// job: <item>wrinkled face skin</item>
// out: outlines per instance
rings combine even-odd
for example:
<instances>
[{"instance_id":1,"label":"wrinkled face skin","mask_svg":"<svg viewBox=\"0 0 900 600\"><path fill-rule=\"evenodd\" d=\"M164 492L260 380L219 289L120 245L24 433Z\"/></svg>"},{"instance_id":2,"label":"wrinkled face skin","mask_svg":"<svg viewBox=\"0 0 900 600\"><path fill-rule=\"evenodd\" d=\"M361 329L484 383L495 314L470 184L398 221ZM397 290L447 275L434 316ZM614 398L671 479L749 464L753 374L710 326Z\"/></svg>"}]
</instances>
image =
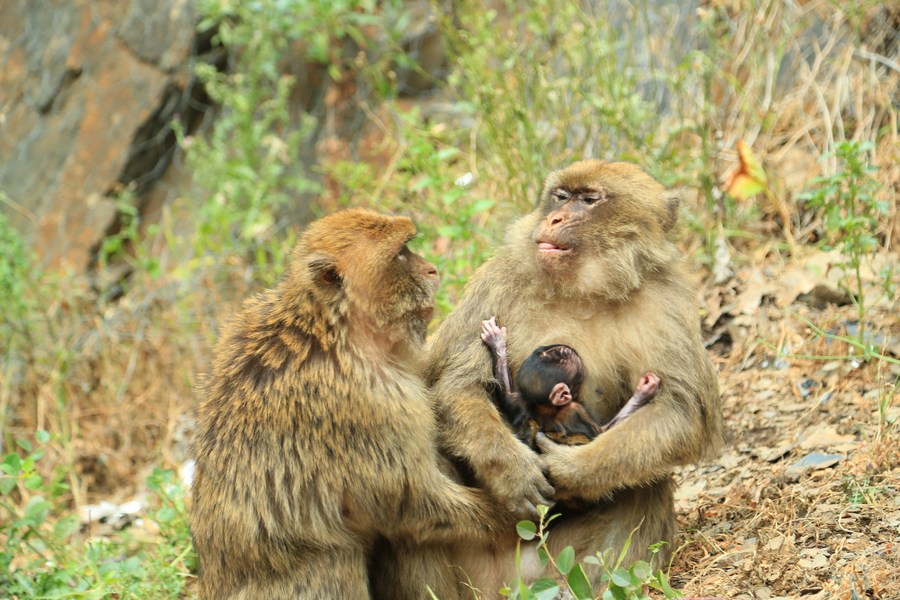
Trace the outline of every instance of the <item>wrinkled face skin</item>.
<instances>
[{"instance_id":1,"label":"wrinkled face skin","mask_svg":"<svg viewBox=\"0 0 900 600\"><path fill-rule=\"evenodd\" d=\"M410 251L406 243L416 235L416 228L409 218L383 215L360 209L351 209L335 213L311 224L295 250L295 264L307 266L308 274L300 270L292 275L298 278L308 277L315 294L323 306L349 317L356 323L363 323L380 337L390 343L410 339L417 343L423 341L432 314L435 294L439 281L437 269L420 256Z\"/></svg>"},{"instance_id":2,"label":"wrinkled face skin","mask_svg":"<svg viewBox=\"0 0 900 600\"><path fill-rule=\"evenodd\" d=\"M547 179L538 211L540 219L530 235L539 268L559 285L555 292L572 295L598 293L611 298L623 298L640 285L643 275L670 259L665 233L674 223L677 213L677 200L670 201L661 185L635 165L592 160L578 162L563 170L552 173Z\"/></svg>"},{"instance_id":3,"label":"wrinkled face skin","mask_svg":"<svg viewBox=\"0 0 900 600\"><path fill-rule=\"evenodd\" d=\"M571 187L563 183L549 189L543 204L545 216L533 234L533 238L536 243L540 264L547 270L559 269L572 262L577 256L579 248L579 227L593 218L599 204L608 201L605 190L591 187Z\"/></svg>"},{"instance_id":4,"label":"wrinkled face skin","mask_svg":"<svg viewBox=\"0 0 900 600\"><path fill-rule=\"evenodd\" d=\"M427 327L433 314L434 299L439 281L439 277L436 267L417 254L409 250L405 241L391 257L386 258L381 278L383 288L375 291L377 298L376 302L381 306L383 318L388 321L400 319L408 321L413 332L424 339Z\"/></svg>"},{"instance_id":5,"label":"wrinkled face skin","mask_svg":"<svg viewBox=\"0 0 900 600\"><path fill-rule=\"evenodd\" d=\"M348 292L353 303L372 319L374 327L392 337L405 338L410 335L417 342L424 341L428 324L432 318L435 294L440 280L436 267L408 248L407 244L416 232L411 228L407 234L390 240L382 238L362 238L358 243L356 254L365 258L345 266Z\"/></svg>"}]
</instances>

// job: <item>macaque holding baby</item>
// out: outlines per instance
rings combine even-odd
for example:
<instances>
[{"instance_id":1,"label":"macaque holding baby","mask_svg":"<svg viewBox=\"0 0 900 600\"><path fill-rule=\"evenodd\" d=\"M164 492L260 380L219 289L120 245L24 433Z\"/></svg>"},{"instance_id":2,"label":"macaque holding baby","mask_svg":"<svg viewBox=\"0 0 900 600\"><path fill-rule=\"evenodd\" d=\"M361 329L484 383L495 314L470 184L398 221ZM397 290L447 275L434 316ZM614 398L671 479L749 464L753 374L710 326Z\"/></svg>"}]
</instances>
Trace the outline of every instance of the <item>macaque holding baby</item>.
<instances>
[{"instance_id":1,"label":"macaque holding baby","mask_svg":"<svg viewBox=\"0 0 900 600\"><path fill-rule=\"evenodd\" d=\"M584 376L584 364L574 348L560 344L538 347L522 364L516 376L516 391L512 386L507 358L506 327L500 327L493 318L482 322L481 338L491 351L494 362L495 376L501 386L500 408L514 427L519 438L534 449L536 434L540 432L555 442L568 445L583 445L626 418L650 401L659 390L660 378L650 371L642 377L633 395L613 418L601 426L578 399Z\"/></svg>"}]
</instances>

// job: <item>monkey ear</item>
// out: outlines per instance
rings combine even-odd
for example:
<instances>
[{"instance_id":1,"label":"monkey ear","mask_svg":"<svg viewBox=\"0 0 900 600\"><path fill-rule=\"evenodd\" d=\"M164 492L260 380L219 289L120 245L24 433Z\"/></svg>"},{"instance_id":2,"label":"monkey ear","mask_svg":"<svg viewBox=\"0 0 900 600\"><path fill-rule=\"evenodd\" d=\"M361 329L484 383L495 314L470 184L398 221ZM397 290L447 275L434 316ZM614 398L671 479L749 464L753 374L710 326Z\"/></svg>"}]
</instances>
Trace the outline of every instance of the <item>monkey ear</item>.
<instances>
[{"instance_id":1,"label":"monkey ear","mask_svg":"<svg viewBox=\"0 0 900 600\"><path fill-rule=\"evenodd\" d=\"M684 190L677 189L675 190L668 190L664 193L663 197L665 204L666 211L661 223L664 231L668 231L672 229L677 222L679 209L681 201L684 195Z\"/></svg>"},{"instance_id":2,"label":"monkey ear","mask_svg":"<svg viewBox=\"0 0 900 600\"><path fill-rule=\"evenodd\" d=\"M338 289L342 286L343 280L337 265L332 259L322 256L309 259L308 267L313 280L321 287L326 288Z\"/></svg>"}]
</instances>

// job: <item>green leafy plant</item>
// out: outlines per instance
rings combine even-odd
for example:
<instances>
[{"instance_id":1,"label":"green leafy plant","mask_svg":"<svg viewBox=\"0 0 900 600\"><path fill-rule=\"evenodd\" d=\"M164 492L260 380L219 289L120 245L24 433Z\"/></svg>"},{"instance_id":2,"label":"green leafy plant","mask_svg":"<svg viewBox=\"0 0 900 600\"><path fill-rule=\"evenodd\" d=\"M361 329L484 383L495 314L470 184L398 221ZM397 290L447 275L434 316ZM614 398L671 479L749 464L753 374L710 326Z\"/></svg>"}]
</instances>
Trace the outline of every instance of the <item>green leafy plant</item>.
<instances>
[{"instance_id":1,"label":"green leafy plant","mask_svg":"<svg viewBox=\"0 0 900 600\"><path fill-rule=\"evenodd\" d=\"M33 306L28 291L28 282L34 278L34 266L32 258L22 239L4 214L0 211L0 254L3 258L0 262L0 346L10 348L16 338L20 341L30 341L31 334L27 320ZM0 203L5 199L0 192Z\"/></svg>"},{"instance_id":2,"label":"green leafy plant","mask_svg":"<svg viewBox=\"0 0 900 600\"><path fill-rule=\"evenodd\" d=\"M858 325L856 340L866 346L865 325L866 304L864 284L861 271L864 261L878 248L878 241L875 236L880 218L888 213L888 202L877 197L881 184L871 175L878 169L868 163L868 155L874 146L872 142L843 141L837 144L833 153L826 155L837 159L839 166L834 174L813 179L813 189L799 196L809 205L821 211L827 236L826 243L828 247L838 247L845 259L839 266L850 276L852 282L847 288L857 309Z\"/></svg>"},{"instance_id":3,"label":"green leafy plant","mask_svg":"<svg viewBox=\"0 0 900 600\"><path fill-rule=\"evenodd\" d=\"M435 304L440 315L448 314L472 272L485 260L493 239L489 216L496 203L494 199L482 196L466 184L466 164L461 151L456 144L460 133L449 128L422 126L420 111L413 110L399 116L398 122L402 132L402 145L397 155L391 180L379 188L369 183L370 201L375 208L391 212L402 206L416 210L416 221L420 234L414 242L416 249L435 263L442 277Z\"/></svg>"},{"instance_id":4,"label":"green leafy plant","mask_svg":"<svg viewBox=\"0 0 900 600\"><path fill-rule=\"evenodd\" d=\"M595 14L588 5L557 0L540 0L524 4L508 0L487 11L482 3L468 0L455 3L453 13L438 20L449 46L452 69L447 81L450 89L460 98L460 105L477 129L479 171L490 172L497 182L497 196L530 206L544 174L562 163L586 157L612 157L640 160L656 147L657 114L639 92L638 74L641 70L630 52L622 51L628 44L614 23Z\"/></svg>"},{"instance_id":5,"label":"green leafy plant","mask_svg":"<svg viewBox=\"0 0 900 600\"><path fill-rule=\"evenodd\" d=\"M523 600L551 600L556 597L562 586L577 600L592 600L595 596L594 590L581 564L576 563L574 549L568 545L555 558L551 553L547 544L550 534L547 526L560 515L548 515L549 507L539 506L540 521L536 524L530 521L520 521L517 525L517 532L522 541L537 541L537 552L542 568L552 567L552 571L559 574L559 578L545 577L527 585L519 573L513 585L501 589L501 594L512 599ZM637 561L630 566L626 566L624 561L631 544L630 536L615 560L611 559L611 551L586 557L582 563L600 568L602 573L600 579L605 586L601 596L605 600L650 600L644 591L649 588L660 591L666 599L683 597L678 591L671 587L665 574L660 570L654 574L652 566L644 560ZM651 547L651 552L655 555L666 542L662 542ZM516 552L516 565L520 565L521 541Z\"/></svg>"},{"instance_id":6,"label":"green leafy plant","mask_svg":"<svg viewBox=\"0 0 900 600\"><path fill-rule=\"evenodd\" d=\"M84 538L80 533L81 524L78 515L69 511L61 501L68 488L63 470L58 468L50 478L40 475L38 466L52 437L45 431L36 431L36 446L23 437L16 440L17 451L7 453L0 463L0 541L0 591L5 598L106 598L110 597L175 598L181 594L185 581L196 567L189 534L184 503L186 491L176 482L172 471L155 469L147 482L159 506L148 515L158 526L161 540L149 545L135 540L126 530L106 537Z\"/></svg>"},{"instance_id":7,"label":"green leafy plant","mask_svg":"<svg viewBox=\"0 0 900 600\"><path fill-rule=\"evenodd\" d=\"M610 560L612 552L598 553L593 557L585 557L585 564L596 564L604 571L600 581L606 582L608 586L601 597L605 600L649 600L649 596L644 593L647 588L661 592L664 598L680 598L683 594L671 587L665 574L661 569L654 573L652 567L648 562L641 560L635 562L629 567L625 566L624 560L631 543L630 536L615 561ZM656 554L666 542L660 542L650 547L651 553Z\"/></svg>"},{"instance_id":8,"label":"green leafy plant","mask_svg":"<svg viewBox=\"0 0 900 600\"><path fill-rule=\"evenodd\" d=\"M184 571L195 571L197 567L196 557L193 550L186 504L188 492L173 470L156 467L146 481L148 487L160 505L151 514L151 518L158 526L163 539L168 546L165 559L167 562L181 564Z\"/></svg>"},{"instance_id":9,"label":"green leafy plant","mask_svg":"<svg viewBox=\"0 0 900 600\"><path fill-rule=\"evenodd\" d=\"M80 526L76 515L54 520L51 516L55 500L68 489L60 472L48 480L38 473L37 464L44 455L44 448L35 448L28 439L16 439L17 451L7 453L0 464L0 510L5 514L0 527L4 541L0 553L0 589L12 597L34 597L66 593L70 591L73 580L72 574L56 566L59 562L70 563L73 555L69 542ZM51 436L45 431L38 431L35 436L40 444L48 442Z\"/></svg>"}]
</instances>

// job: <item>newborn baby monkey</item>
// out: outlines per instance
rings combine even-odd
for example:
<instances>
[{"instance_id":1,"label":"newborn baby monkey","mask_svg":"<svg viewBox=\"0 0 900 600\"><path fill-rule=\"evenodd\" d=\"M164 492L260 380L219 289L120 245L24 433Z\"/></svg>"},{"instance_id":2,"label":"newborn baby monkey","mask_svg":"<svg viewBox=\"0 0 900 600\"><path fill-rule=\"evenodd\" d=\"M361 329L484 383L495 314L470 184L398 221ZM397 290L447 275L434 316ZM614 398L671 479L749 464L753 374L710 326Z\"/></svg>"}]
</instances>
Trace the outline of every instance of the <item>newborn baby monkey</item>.
<instances>
[{"instance_id":1,"label":"newborn baby monkey","mask_svg":"<svg viewBox=\"0 0 900 600\"><path fill-rule=\"evenodd\" d=\"M501 387L500 407L512 424L521 440L534 448L537 433L542 432L555 442L570 445L583 445L623 420L651 400L659 390L660 378L650 371L642 377L633 395L616 415L606 425L599 425L578 399L584 376L584 365L579 355L571 347L559 344L539 347L521 364L516 379L516 392L512 387L507 357L506 328L498 326L494 317L482 322L481 338L491 351L494 361L495 375Z\"/></svg>"}]
</instances>

